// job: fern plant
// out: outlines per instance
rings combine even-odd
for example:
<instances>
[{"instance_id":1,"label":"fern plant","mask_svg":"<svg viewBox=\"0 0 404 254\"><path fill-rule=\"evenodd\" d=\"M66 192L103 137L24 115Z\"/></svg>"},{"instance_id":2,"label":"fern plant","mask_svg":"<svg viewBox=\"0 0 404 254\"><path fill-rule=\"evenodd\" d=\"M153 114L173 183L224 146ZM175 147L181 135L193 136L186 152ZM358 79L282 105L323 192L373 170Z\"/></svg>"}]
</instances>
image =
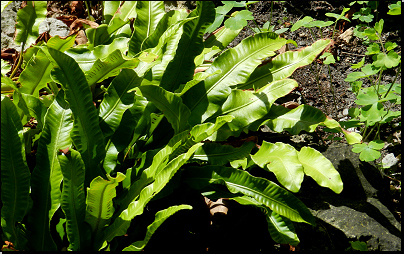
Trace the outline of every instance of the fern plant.
<instances>
[{"instance_id":1,"label":"fern plant","mask_svg":"<svg viewBox=\"0 0 404 254\"><path fill-rule=\"evenodd\" d=\"M1 198L2 202L1 217L2 239L11 242L19 250L60 250L63 246L60 238L66 233L69 243L68 250L111 250L111 240L133 231L132 220L145 212L145 206L158 194L164 195L163 189L175 175L192 187L206 194L207 189L215 190L217 185L224 185L227 190L215 193L220 197L229 197L243 204L259 206L267 216L268 230L275 241L295 245L299 242L291 222L315 223L314 218L306 206L290 192L298 192L305 173L320 185L340 193L343 187L340 176L329 161L316 150L306 146L299 151L287 144L264 142L259 148L252 142L246 142L238 148L220 143L243 132L254 131L264 124L279 132L285 130L297 135L302 130L313 132L319 124L343 132L349 144L360 143L361 136L342 129L338 123L314 107L303 105L291 110L274 104L275 100L286 95L298 86L297 82L288 78L297 68L311 63L331 42L327 39L322 39L305 48L276 55L275 51L287 43L293 43L271 32L258 33L244 40L234 48L226 50L212 61L211 56L224 49L240 32L223 27L204 41L203 34L215 19L214 3L198 1L196 9L189 13L184 10L164 11L164 2L105 2L104 4L104 23L95 28L86 28L87 44L74 46L75 34L63 39L56 36L45 43L39 43L21 52L23 70L16 81L2 73L1 122ZM30 20L23 22L24 15L18 15L16 42L31 46L38 35L36 28L46 12L46 5L30 1L19 13L29 13ZM181 210L193 208L188 204L169 207L157 213L144 238L129 245L123 250L142 250L154 232L168 217ZM280 184L251 175L248 170L253 164L275 174ZM34 151L36 160L35 165L27 164L27 157ZM37 128L22 127L33 118ZM133 31L129 23L134 18ZM272 61L262 61L270 56Z\"/></svg>"}]
</instances>

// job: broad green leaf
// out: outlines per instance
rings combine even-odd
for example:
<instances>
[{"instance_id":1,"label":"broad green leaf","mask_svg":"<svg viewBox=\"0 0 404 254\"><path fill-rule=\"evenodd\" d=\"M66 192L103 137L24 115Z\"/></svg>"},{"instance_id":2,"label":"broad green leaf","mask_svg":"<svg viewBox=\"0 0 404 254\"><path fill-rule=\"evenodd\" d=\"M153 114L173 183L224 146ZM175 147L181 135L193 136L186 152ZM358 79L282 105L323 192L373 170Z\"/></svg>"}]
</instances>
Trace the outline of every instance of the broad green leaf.
<instances>
[{"instance_id":1,"label":"broad green leaf","mask_svg":"<svg viewBox=\"0 0 404 254\"><path fill-rule=\"evenodd\" d=\"M241 29L245 26L247 25L247 20L254 20L254 18L252 14L253 13L248 10L243 10L239 12L237 12L232 14L230 18L227 19L224 23L225 27L232 30L237 30Z\"/></svg>"},{"instance_id":2,"label":"broad green leaf","mask_svg":"<svg viewBox=\"0 0 404 254\"><path fill-rule=\"evenodd\" d=\"M257 124L254 124L254 129L259 127L259 125L265 124L273 130L277 132L281 132L284 130L286 130L292 134L295 135L299 133L303 130L309 132L313 132L318 125L320 124L332 129L343 132L348 143L352 144L360 142L362 137L358 133L352 132L345 130L340 126L338 122L333 119L329 118L320 110L311 106L303 104L294 109L290 110L285 108L281 106L277 106L273 105L270 110L268 116L270 119L264 122L259 121Z\"/></svg>"},{"instance_id":3,"label":"broad green leaf","mask_svg":"<svg viewBox=\"0 0 404 254\"><path fill-rule=\"evenodd\" d=\"M321 186L329 188L338 194L343 190L343 184L341 178L339 174L335 169L331 162L320 153L316 150L310 147L303 147L298 154L298 159L302 164L304 169L304 173L312 178Z\"/></svg>"},{"instance_id":4,"label":"broad green leaf","mask_svg":"<svg viewBox=\"0 0 404 254\"><path fill-rule=\"evenodd\" d=\"M35 42L39 35L39 26L41 22L45 19L47 11L47 1L27 1L27 5L23 8L18 10L17 14L16 33L14 41L17 45L23 43L28 47ZM26 49L22 49L21 52L25 50Z\"/></svg>"},{"instance_id":5,"label":"broad green leaf","mask_svg":"<svg viewBox=\"0 0 404 254\"><path fill-rule=\"evenodd\" d=\"M66 222L66 219L62 218L61 219L60 217L59 222L56 226L55 228L59 235L61 240L63 240L63 238L65 234L65 230L63 224L67 223Z\"/></svg>"},{"instance_id":6,"label":"broad green leaf","mask_svg":"<svg viewBox=\"0 0 404 254\"><path fill-rule=\"evenodd\" d=\"M246 82L252 71L261 63L260 59L274 55L276 50L283 46L286 42L286 39L280 38L277 34L268 32L269 33L259 33L244 40L234 48L229 49L219 56L205 73L213 73L220 69L221 73L207 78L204 82L199 83L190 89L183 96L184 103L189 107L192 113L189 121L191 125L201 123L218 111L221 107L223 103L231 92L231 87L241 83ZM199 94L196 99L195 94Z\"/></svg>"},{"instance_id":7,"label":"broad green leaf","mask_svg":"<svg viewBox=\"0 0 404 254\"><path fill-rule=\"evenodd\" d=\"M12 95L15 90L19 90L16 83L11 79L9 77L1 75L1 93L3 94L7 93Z\"/></svg>"},{"instance_id":8,"label":"broad green leaf","mask_svg":"<svg viewBox=\"0 0 404 254\"><path fill-rule=\"evenodd\" d=\"M379 22L376 22L374 27L376 32L379 32L377 33L381 34L383 29L384 21L383 19L380 19Z\"/></svg>"},{"instance_id":9,"label":"broad green leaf","mask_svg":"<svg viewBox=\"0 0 404 254\"><path fill-rule=\"evenodd\" d=\"M395 52L394 51L390 51L386 54L384 53L380 53L376 55L376 61L373 62L373 65L377 67L384 67L389 68L396 67L401 61L400 62L401 57Z\"/></svg>"},{"instance_id":10,"label":"broad green leaf","mask_svg":"<svg viewBox=\"0 0 404 254\"><path fill-rule=\"evenodd\" d=\"M365 94L366 93L361 93L356 97L359 99L355 100L355 102L356 104L361 105L371 105L376 103L379 102L379 99L377 95L374 91L369 91Z\"/></svg>"},{"instance_id":11,"label":"broad green leaf","mask_svg":"<svg viewBox=\"0 0 404 254\"><path fill-rule=\"evenodd\" d=\"M233 193L240 193L253 198L260 203L268 207L273 211L294 221L299 222L304 222L315 226L315 219L306 206L298 199L286 190L272 182L266 179L252 176L247 171L219 166L206 166L202 167L188 167L182 174L182 178L188 183L195 188L201 188L212 183L223 184Z\"/></svg>"},{"instance_id":12,"label":"broad green leaf","mask_svg":"<svg viewBox=\"0 0 404 254\"><path fill-rule=\"evenodd\" d=\"M108 31L108 25L106 24L102 24L95 28L88 28L85 30L86 36L88 40L87 45L88 49L92 50L94 47L108 43L107 42L111 37Z\"/></svg>"},{"instance_id":13,"label":"broad green leaf","mask_svg":"<svg viewBox=\"0 0 404 254\"><path fill-rule=\"evenodd\" d=\"M111 83L108 88L100 105L99 111L99 115L101 118L99 123L102 130L105 138L112 136L119 126L123 115L126 110L132 106L135 102L135 95L132 93L128 93L129 90L139 86L142 80L142 79L137 76L135 71L126 69L123 69L115 79Z\"/></svg>"},{"instance_id":14,"label":"broad green leaf","mask_svg":"<svg viewBox=\"0 0 404 254\"><path fill-rule=\"evenodd\" d=\"M388 5L389 10L390 9L387 13L387 14L392 15L401 15L401 2L399 1L397 1L396 4L392 4Z\"/></svg>"},{"instance_id":15,"label":"broad green leaf","mask_svg":"<svg viewBox=\"0 0 404 254\"><path fill-rule=\"evenodd\" d=\"M138 1L136 8L137 17L134 22L134 31L131 38L129 42L129 50L133 53L137 53L141 51L142 42L154 32L157 25L161 18L164 16L165 12L164 6L164 2L160 1Z\"/></svg>"},{"instance_id":16,"label":"broad green leaf","mask_svg":"<svg viewBox=\"0 0 404 254\"><path fill-rule=\"evenodd\" d=\"M188 15L188 18L194 18L194 19L184 24L182 36L178 44L178 48L183 49L177 51L174 58L168 65L162 77L160 86L168 91L174 92L181 84L185 84L192 79L194 73L195 67L194 59L204 50L203 40L203 36L207 27L214 21L214 4L209 1L197 1L197 8Z\"/></svg>"},{"instance_id":17,"label":"broad green leaf","mask_svg":"<svg viewBox=\"0 0 404 254\"><path fill-rule=\"evenodd\" d=\"M384 46L387 52L397 47L398 46L395 42L387 41Z\"/></svg>"},{"instance_id":18,"label":"broad green leaf","mask_svg":"<svg viewBox=\"0 0 404 254\"><path fill-rule=\"evenodd\" d=\"M325 15L329 17L333 17L337 20L334 21L336 22L341 19L345 20L349 22L351 21L346 17L344 16L346 12L347 12L351 9L349 8L344 8L341 14L331 13L325 13Z\"/></svg>"},{"instance_id":19,"label":"broad green leaf","mask_svg":"<svg viewBox=\"0 0 404 254\"><path fill-rule=\"evenodd\" d=\"M357 69L362 67L365 61L365 57L363 57L361 61L356 64L352 64L351 68L353 69Z\"/></svg>"},{"instance_id":20,"label":"broad green leaf","mask_svg":"<svg viewBox=\"0 0 404 254\"><path fill-rule=\"evenodd\" d=\"M165 13L156 26L153 33L146 38L142 43L141 48L143 50L145 50L149 48L153 48L157 46L159 42L160 37L167 31L167 29L174 25L178 24L187 19L188 13L184 10L186 9L182 9L178 10L173 10L166 13ZM182 32L182 29L180 25L176 30L179 30L174 34L181 36ZM135 54L135 52L131 52L129 49L129 53L133 55Z\"/></svg>"},{"instance_id":21,"label":"broad green leaf","mask_svg":"<svg viewBox=\"0 0 404 254\"><path fill-rule=\"evenodd\" d=\"M368 251L368 248L366 242L358 241L349 241L351 245L352 249L360 251ZM401 8L400 9L401 11Z\"/></svg>"},{"instance_id":22,"label":"broad green leaf","mask_svg":"<svg viewBox=\"0 0 404 254\"><path fill-rule=\"evenodd\" d=\"M215 123L206 123L193 126L189 134L190 134L186 142L173 152L173 157L175 157L191 148L194 145L210 137L216 132L225 124L232 121L234 118L233 116L225 115L226 116L221 116L217 117Z\"/></svg>"},{"instance_id":23,"label":"broad green leaf","mask_svg":"<svg viewBox=\"0 0 404 254\"><path fill-rule=\"evenodd\" d=\"M96 61L89 71L85 72L86 78L89 86L92 86L110 77L118 75L121 69L125 68L129 69L133 69L138 65L139 61L138 59L129 58L123 55L121 51L118 49L111 53L108 57L103 60L97 59Z\"/></svg>"},{"instance_id":24,"label":"broad green leaf","mask_svg":"<svg viewBox=\"0 0 404 254\"><path fill-rule=\"evenodd\" d=\"M351 82L355 81L360 78L365 78L373 75L379 72L380 70L380 68L378 68L372 64L368 64L361 68L361 72L353 72L348 74L346 79L343 81Z\"/></svg>"},{"instance_id":25,"label":"broad green leaf","mask_svg":"<svg viewBox=\"0 0 404 254\"><path fill-rule=\"evenodd\" d=\"M1 60L1 73L2 77L6 75L7 73L11 71L11 65L6 61L2 59Z\"/></svg>"},{"instance_id":26,"label":"broad green leaf","mask_svg":"<svg viewBox=\"0 0 404 254\"><path fill-rule=\"evenodd\" d=\"M99 59L103 61L111 54L118 49L124 54L127 51L129 38L117 38L112 41L112 43L108 45L100 45L91 50L87 48L73 48L69 49L64 53L73 58L79 65L83 72L89 71L93 66L95 62Z\"/></svg>"},{"instance_id":27,"label":"broad green leaf","mask_svg":"<svg viewBox=\"0 0 404 254\"><path fill-rule=\"evenodd\" d=\"M335 22L333 21L327 21L327 22L319 20L314 20L316 21L311 21L311 22L304 25L304 27L318 27L320 28L329 26L333 24Z\"/></svg>"},{"instance_id":28,"label":"broad green leaf","mask_svg":"<svg viewBox=\"0 0 404 254\"><path fill-rule=\"evenodd\" d=\"M104 1L103 4L103 11L104 23L108 24L119 7L120 3L120 1Z\"/></svg>"},{"instance_id":29,"label":"broad green leaf","mask_svg":"<svg viewBox=\"0 0 404 254\"><path fill-rule=\"evenodd\" d=\"M274 112L276 114L280 114L279 116L266 122L267 125L273 130L277 132L281 132L284 130L286 130L295 136L303 130L309 132L313 132L318 125L322 122L326 120L326 117L322 111L316 108L303 104L294 109L290 110L285 110L280 106L276 107L272 106L270 112ZM282 111L275 111L278 109L282 109Z\"/></svg>"},{"instance_id":30,"label":"broad green leaf","mask_svg":"<svg viewBox=\"0 0 404 254\"><path fill-rule=\"evenodd\" d=\"M276 242L282 244L289 244L293 246L297 246L300 242L292 222L287 218L276 213L272 211L267 207L263 207L266 213L266 218L268 225L268 230L270 234L272 239Z\"/></svg>"},{"instance_id":31,"label":"broad green leaf","mask_svg":"<svg viewBox=\"0 0 404 254\"><path fill-rule=\"evenodd\" d=\"M63 149L71 147L72 143L70 136L73 125L72 113L67 104L63 99L64 93L61 91L51 105L45 117L45 124L38 143L38 151L36 155L37 163L31 178L31 193L33 201L33 210L32 217L33 221L32 228L32 236L34 245L36 250L56 249L50 234L50 222L56 210L60 207L61 191L60 187L63 177L62 172L57 157L59 149Z\"/></svg>"},{"instance_id":32,"label":"broad green leaf","mask_svg":"<svg viewBox=\"0 0 404 254\"><path fill-rule=\"evenodd\" d=\"M27 105L28 109L30 113L37 121L37 129L38 129L42 130L44 125L45 117L47 110L46 106L42 103L40 99L28 94L21 94L22 97L25 101Z\"/></svg>"},{"instance_id":33,"label":"broad green leaf","mask_svg":"<svg viewBox=\"0 0 404 254\"><path fill-rule=\"evenodd\" d=\"M183 131L188 128L188 117L190 116L190 112L187 106L184 105L181 98L175 94L168 91L160 87L151 85L144 86L140 86L139 88L142 93L147 99L155 104L157 108L163 112L168 121L172 126L174 130L175 134Z\"/></svg>"},{"instance_id":34,"label":"broad green leaf","mask_svg":"<svg viewBox=\"0 0 404 254\"><path fill-rule=\"evenodd\" d=\"M52 80L50 76L51 70L54 66L43 51L39 50L35 56L31 57L26 66L19 76L19 80L22 86L19 92L32 95L39 98L39 90L47 86ZM75 36L70 36L63 40L58 36L50 38L47 44L48 47L58 50L62 52L70 48L74 45L75 40Z\"/></svg>"},{"instance_id":35,"label":"broad green leaf","mask_svg":"<svg viewBox=\"0 0 404 254\"><path fill-rule=\"evenodd\" d=\"M377 102L375 103L370 105L366 105L366 106L361 108L361 112L360 119L362 121L367 121L370 126L374 125L377 122L381 121L384 116L386 115L387 111L385 111L382 103L381 102Z\"/></svg>"},{"instance_id":36,"label":"broad green leaf","mask_svg":"<svg viewBox=\"0 0 404 254\"><path fill-rule=\"evenodd\" d=\"M383 141L381 140L374 140L370 142L369 141L368 147L369 145L369 148L377 150L379 150L383 149L385 145Z\"/></svg>"},{"instance_id":37,"label":"broad green leaf","mask_svg":"<svg viewBox=\"0 0 404 254\"><path fill-rule=\"evenodd\" d=\"M205 33L211 33L215 31L218 27L220 27L224 19L225 15L234 7L234 3L230 3L229 1L226 1L223 6L219 6L215 9L216 13L214 22L206 29Z\"/></svg>"},{"instance_id":38,"label":"broad green leaf","mask_svg":"<svg viewBox=\"0 0 404 254\"><path fill-rule=\"evenodd\" d=\"M159 36L155 37L156 32L163 28L162 25L157 27L155 32L143 42L142 48L146 48L143 52L151 53L158 56L155 62L150 63L140 62L135 70L139 77L143 77L148 70L161 62L161 65L154 70L157 74L152 74L155 79L160 80L163 74L166 69L167 64L173 59L175 53L178 46L178 41L182 33L184 24L191 21L197 17L193 17L181 20L170 26ZM130 51L128 51L128 56L134 57L135 55ZM166 48L166 52L162 49ZM158 36L161 33L157 33Z\"/></svg>"},{"instance_id":39,"label":"broad green leaf","mask_svg":"<svg viewBox=\"0 0 404 254\"><path fill-rule=\"evenodd\" d=\"M25 244L26 240L23 237L23 233L20 227L16 227L18 223L21 223L27 212L29 203L30 181L30 172L26 164L22 149L21 136L23 127L21 123L15 106L8 97L1 95L1 183L1 200L2 204L1 211L1 218L2 236L3 241L7 240L13 243L16 249L25 249Z\"/></svg>"},{"instance_id":40,"label":"broad green leaf","mask_svg":"<svg viewBox=\"0 0 404 254\"><path fill-rule=\"evenodd\" d=\"M305 16L304 18L298 21L292 26L291 31L293 32L303 26L304 26L314 20L313 19L313 18L309 16Z\"/></svg>"},{"instance_id":41,"label":"broad green leaf","mask_svg":"<svg viewBox=\"0 0 404 254\"><path fill-rule=\"evenodd\" d=\"M368 37L369 39L374 40L375 40L375 41L379 39L379 37L376 33L376 32L374 28L368 28L364 30L364 35Z\"/></svg>"},{"instance_id":42,"label":"broad green leaf","mask_svg":"<svg viewBox=\"0 0 404 254\"><path fill-rule=\"evenodd\" d=\"M119 35L121 34L130 37L132 33L131 28L130 30L129 20L137 17L136 9L137 1L125 1L118 9L114 14L109 24L110 26L114 23L115 19L119 19L125 23L125 25L116 30L115 31L112 35Z\"/></svg>"},{"instance_id":43,"label":"broad green leaf","mask_svg":"<svg viewBox=\"0 0 404 254\"><path fill-rule=\"evenodd\" d=\"M266 169L274 173L278 181L286 188L293 192L298 192L302 183L304 175L303 171L303 167L301 163L298 158L298 154L295 148L294 148L288 144L278 142L274 144L264 141L263 141L262 145L258 152L251 156L252 160L258 165L262 168Z\"/></svg>"},{"instance_id":44,"label":"broad green leaf","mask_svg":"<svg viewBox=\"0 0 404 254\"><path fill-rule=\"evenodd\" d=\"M223 26L222 27L208 37L204 42L205 48L210 48L216 45L219 49L223 50L230 44L239 33L240 32L242 28L235 30L230 29Z\"/></svg>"},{"instance_id":45,"label":"broad green leaf","mask_svg":"<svg viewBox=\"0 0 404 254\"><path fill-rule=\"evenodd\" d=\"M368 144L363 143L361 144L355 144L352 149L352 151L356 153L360 153L360 157L359 155L360 160L365 161L367 162L376 160L376 159L380 158L381 154L378 150L382 149L384 146L384 142L380 140L374 140L376 141L372 141Z\"/></svg>"},{"instance_id":46,"label":"broad green leaf","mask_svg":"<svg viewBox=\"0 0 404 254\"><path fill-rule=\"evenodd\" d=\"M65 91L65 95L74 116L74 124L71 136L74 145L80 153L86 167L86 178L85 187L89 186L92 179L102 174L99 164L101 160L105 157L104 142L104 138L99 125L98 115L92 100L92 95L84 74L81 70L76 62L70 57L56 50L49 48L49 52L58 65L52 70L51 74L54 81L60 83Z\"/></svg>"},{"instance_id":47,"label":"broad green leaf","mask_svg":"<svg viewBox=\"0 0 404 254\"><path fill-rule=\"evenodd\" d=\"M87 190L86 205L86 210L85 221L89 223L92 228L93 234L95 238L98 232L102 230L114 213L113 198L116 197L116 188L119 183L125 179L125 175L120 172L118 172L116 177L114 178L107 174L108 181L99 176L94 179L90 184L90 186Z\"/></svg>"},{"instance_id":48,"label":"broad green leaf","mask_svg":"<svg viewBox=\"0 0 404 254\"><path fill-rule=\"evenodd\" d=\"M91 235L89 235L84 222L86 212L84 188L85 173L84 164L78 151L72 149L69 154L64 154L58 155L58 158L63 176L63 185L61 199L61 207L66 216L66 230L68 239L70 244L68 249L73 251L84 250L89 243Z\"/></svg>"},{"instance_id":49,"label":"broad green leaf","mask_svg":"<svg viewBox=\"0 0 404 254\"><path fill-rule=\"evenodd\" d=\"M147 231L144 240L134 242L134 243L123 249L123 251L141 251L146 245L150 239L151 237L162 223L168 218L172 215L181 210L188 209L192 209L192 206L186 205L180 205L178 206L172 206L166 209L160 211L156 213L154 222L147 227Z\"/></svg>"},{"instance_id":50,"label":"broad green leaf","mask_svg":"<svg viewBox=\"0 0 404 254\"><path fill-rule=\"evenodd\" d=\"M227 164L231 161L239 159L244 158L249 155L252 149L256 144L252 142L246 142L240 147L234 147L230 145L222 145L219 143L204 143L202 147L197 150L192 158L195 159L209 162L212 165L223 165Z\"/></svg>"},{"instance_id":51,"label":"broad green leaf","mask_svg":"<svg viewBox=\"0 0 404 254\"><path fill-rule=\"evenodd\" d=\"M296 81L291 79L285 79L283 80L275 81L258 90L257 92L237 90L232 90L230 95L224 103L218 114L223 115L231 115L235 117L233 121L228 124L233 131L247 126L253 122L260 119L266 115L270 109L271 105L275 102L275 100L288 94L298 85ZM213 118L216 114L206 120L208 121Z\"/></svg>"},{"instance_id":52,"label":"broad green leaf","mask_svg":"<svg viewBox=\"0 0 404 254\"><path fill-rule=\"evenodd\" d=\"M45 87L47 87L47 83L53 81L50 77L50 72L54 66L50 62L46 56L42 51L39 51L37 55L31 58L26 67L22 72L19 79L21 83L22 87L21 87L19 92L32 95L39 98L39 90Z\"/></svg>"},{"instance_id":53,"label":"broad green leaf","mask_svg":"<svg viewBox=\"0 0 404 254\"><path fill-rule=\"evenodd\" d=\"M268 63L256 68L245 83L240 83L236 88L243 89L247 89L251 88L258 89L274 81L280 80L289 77L298 68L310 64L330 43L330 39L322 39L317 41L310 46L306 47L301 50L297 51L288 51L275 57Z\"/></svg>"},{"instance_id":54,"label":"broad green leaf","mask_svg":"<svg viewBox=\"0 0 404 254\"><path fill-rule=\"evenodd\" d=\"M367 48L367 52L365 52L365 56L366 55L378 54L380 51L380 47L377 43L373 43L368 47Z\"/></svg>"},{"instance_id":55,"label":"broad green leaf","mask_svg":"<svg viewBox=\"0 0 404 254\"><path fill-rule=\"evenodd\" d=\"M205 49L210 49L212 50L203 55L203 60L208 61L216 54L225 49L237 36L242 29L234 30L226 28L224 26L219 29L213 33L204 41Z\"/></svg>"}]
</instances>

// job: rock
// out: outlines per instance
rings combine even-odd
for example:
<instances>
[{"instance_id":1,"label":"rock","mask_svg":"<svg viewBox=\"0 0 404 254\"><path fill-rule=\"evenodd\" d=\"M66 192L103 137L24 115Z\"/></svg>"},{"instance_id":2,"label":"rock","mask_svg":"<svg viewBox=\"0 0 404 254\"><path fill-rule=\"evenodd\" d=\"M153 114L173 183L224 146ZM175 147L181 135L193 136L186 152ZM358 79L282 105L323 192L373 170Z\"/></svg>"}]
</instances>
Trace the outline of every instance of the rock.
<instances>
[{"instance_id":1,"label":"rock","mask_svg":"<svg viewBox=\"0 0 404 254\"><path fill-rule=\"evenodd\" d=\"M390 153L386 155L382 160L383 168L389 168L397 164L399 160L394 156L394 153Z\"/></svg>"},{"instance_id":2,"label":"rock","mask_svg":"<svg viewBox=\"0 0 404 254\"><path fill-rule=\"evenodd\" d=\"M13 38L15 31L15 25L17 18L17 13L21 4L21 1L15 1L5 8L5 9L1 14L1 49L8 48L14 48L19 51L21 50L21 46L15 45ZM39 26L39 35L48 30L51 36L59 35L61 37L66 37L69 33L69 27L61 21L54 18L46 18Z\"/></svg>"},{"instance_id":3,"label":"rock","mask_svg":"<svg viewBox=\"0 0 404 254\"><path fill-rule=\"evenodd\" d=\"M331 161L340 174L345 188L339 195L326 188L321 187L310 178L303 180L301 191L295 195L304 202L314 215L318 224L314 227L301 223L295 223L296 230L301 242L301 250L336 250L343 251L351 246L349 241L362 241L366 243L369 250L393 251L401 250L401 225L390 211L388 207L392 205L389 197L389 180L383 177L382 173L371 164L359 161L359 156L351 151L351 146L339 143L334 143L322 154Z\"/></svg>"},{"instance_id":4,"label":"rock","mask_svg":"<svg viewBox=\"0 0 404 254\"><path fill-rule=\"evenodd\" d=\"M167 12L171 10L176 10L184 8L188 10L192 10L196 8L196 2L194 1L164 1L165 5L165 11Z\"/></svg>"},{"instance_id":5,"label":"rock","mask_svg":"<svg viewBox=\"0 0 404 254\"><path fill-rule=\"evenodd\" d=\"M69 27L63 22L57 19L53 18L46 18L39 26L39 34L41 34L44 32L49 31L49 35L53 37L54 36L58 35L60 37L65 37L69 35L69 31L70 31Z\"/></svg>"},{"instance_id":6,"label":"rock","mask_svg":"<svg viewBox=\"0 0 404 254\"><path fill-rule=\"evenodd\" d=\"M21 46L16 45L13 40L13 38L15 31L15 25L17 17L17 12L22 2L23 1L14 1L11 3L5 8L1 14L1 47L2 49L9 48L14 48L20 52Z\"/></svg>"}]
</instances>

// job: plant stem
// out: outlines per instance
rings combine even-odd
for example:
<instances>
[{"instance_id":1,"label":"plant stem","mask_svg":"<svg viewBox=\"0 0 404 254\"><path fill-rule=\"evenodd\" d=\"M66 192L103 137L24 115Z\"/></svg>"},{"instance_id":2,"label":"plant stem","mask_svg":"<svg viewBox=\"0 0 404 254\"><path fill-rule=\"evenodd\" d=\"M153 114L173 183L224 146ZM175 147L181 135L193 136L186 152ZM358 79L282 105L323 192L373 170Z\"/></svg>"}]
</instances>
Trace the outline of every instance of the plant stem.
<instances>
[{"instance_id":1,"label":"plant stem","mask_svg":"<svg viewBox=\"0 0 404 254\"><path fill-rule=\"evenodd\" d=\"M332 90L333 98L333 99L335 114L338 121L338 117L336 104L335 93L334 86L332 80L331 70L329 65L327 65L329 71L330 85Z\"/></svg>"},{"instance_id":2,"label":"plant stem","mask_svg":"<svg viewBox=\"0 0 404 254\"><path fill-rule=\"evenodd\" d=\"M400 64L396 72L395 78L394 79L391 85L385 95L384 98L386 98L388 94L394 85L397 79L398 75L399 72L400 74L401 68L401 61Z\"/></svg>"},{"instance_id":3,"label":"plant stem","mask_svg":"<svg viewBox=\"0 0 404 254\"><path fill-rule=\"evenodd\" d=\"M327 115L329 115L329 113L326 106L324 97L319 81L319 74L314 72L314 71L311 65L310 66L309 64L310 68L315 75L316 81L318 86L318 90L319 89L323 104ZM317 71L317 66L316 69Z\"/></svg>"},{"instance_id":4,"label":"plant stem","mask_svg":"<svg viewBox=\"0 0 404 254\"><path fill-rule=\"evenodd\" d=\"M364 141L366 141L368 137L372 132L376 126L376 124L375 124L366 136L363 140Z\"/></svg>"},{"instance_id":5,"label":"plant stem","mask_svg":"<svg viewBox=\"0 0 404 254\"><path fill-rule=\"evenodd\" d=\"M14 67L13 71L10 76L9 78L12 79L15 75L22 62L22 57L24 50L25 42L22 42L20 55L19 54L19 59L16 66Z\"/></svg>"}]
</instances>

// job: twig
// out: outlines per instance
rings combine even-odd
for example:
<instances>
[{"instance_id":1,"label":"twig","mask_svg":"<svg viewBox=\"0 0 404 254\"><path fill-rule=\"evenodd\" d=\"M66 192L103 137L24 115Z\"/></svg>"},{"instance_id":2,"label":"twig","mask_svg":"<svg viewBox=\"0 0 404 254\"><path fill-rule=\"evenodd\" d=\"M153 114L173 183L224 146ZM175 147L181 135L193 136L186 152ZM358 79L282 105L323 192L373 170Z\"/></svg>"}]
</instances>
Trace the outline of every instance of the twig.
<instances>
[{"instance_id":1,"label":"twig","mask_svg":"<svg viewBox=\"0 0 404 254\"><path fill-rule=\"evenodd\" d=\"M365 57L366 55L357 54L353 53L345 52L341 51L341 53L351 55L360 56Z\"/></svg>"}]
</instances>

